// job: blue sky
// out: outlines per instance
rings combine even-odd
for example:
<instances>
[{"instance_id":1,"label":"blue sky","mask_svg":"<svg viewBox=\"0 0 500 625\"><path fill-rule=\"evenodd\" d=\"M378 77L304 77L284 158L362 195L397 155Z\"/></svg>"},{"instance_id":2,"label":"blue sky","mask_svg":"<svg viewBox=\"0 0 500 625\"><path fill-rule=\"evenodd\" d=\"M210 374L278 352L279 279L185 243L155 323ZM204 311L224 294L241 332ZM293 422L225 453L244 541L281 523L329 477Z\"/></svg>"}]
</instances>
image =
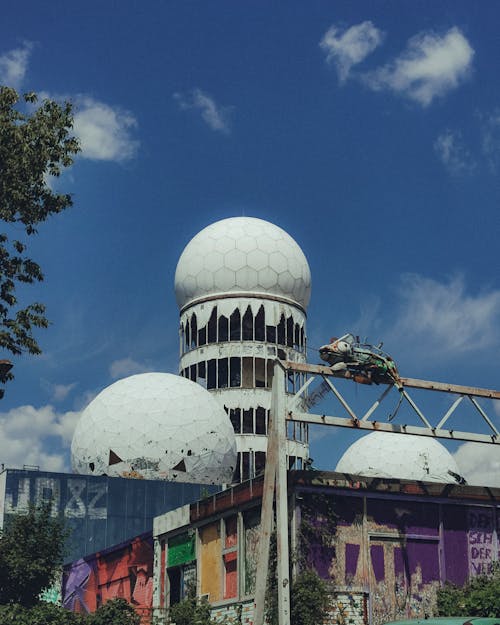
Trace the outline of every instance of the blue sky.
<instances>
[{"instance_id":1,"label":"blue sky","mask_svg":"<svg viewBox=\"0 0 500 625\"><path fill-rule=\"evenodd\" d=\"M176 371L178 358L178 315L172 286L176 262L185 244L203 227L222 217L246 215L270 220L288 231L302 247L311 265L313 288L308 318L309 362L318 362L316 347L349 329L376 343L382 339L404 375L493 388L499 388L500 296L498 246L499 228L500 108L498 3L442 2L147 2L29 2L20 9L13 1L4 4L0 26L0 83L75 102L75 129L84 149L74 166L57 181L57 188L73 193L74 207L44 224L30 249L45 271L45 282L26 291L26 297L46 302L52 326L38 336L44 355L15 359L16 380L8 385L0 416L0 461L11 467L31 463L54 471L69 467L68 446L78 413L97 392L119 377L145 370ZM484 481L500 473L500 450L464 446L457 453L464 470ZM317 466L332 469L352 433L314 431L311 454ZM362 401L364 389L349 389L354 401ZM438 399L429 408L438 411L445 400ZM475 428L473 417L463 416L463 423ZM500 409L487 407L500 423Z\"/></svg>"}]
</instances>

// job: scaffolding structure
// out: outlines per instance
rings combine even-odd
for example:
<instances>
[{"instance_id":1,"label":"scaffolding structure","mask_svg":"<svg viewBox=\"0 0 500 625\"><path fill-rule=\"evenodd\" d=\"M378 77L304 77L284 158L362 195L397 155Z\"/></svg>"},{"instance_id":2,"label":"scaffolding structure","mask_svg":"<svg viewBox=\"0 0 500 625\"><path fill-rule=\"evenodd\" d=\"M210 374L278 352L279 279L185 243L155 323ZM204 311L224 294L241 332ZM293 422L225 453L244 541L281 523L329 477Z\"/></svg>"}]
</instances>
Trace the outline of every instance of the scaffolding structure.
<instances>
[{"instance_id":1,"label":"scaffolding structure","mask_svg":"<svg viewBox=\"0 0 500 625\"><path fill-rule=\"evenodd\" d=\"M496 445L500 445L500 434L493 421L478 402L478 398L500 400L500 391L408 378L403 378L387 384L381 394L364 414L356 413L331 379L348 377L345 372L334 372L329 367L276 360L274 366L269 430L261 514L260 551L256 577L254 625L264 625L265 599L269 562L270 539L273 527L273 503L275 497L276 519L278 607L279 625L290 625L290 582L289 540L286 441L287 422L298 422L348 428L369 431L381 431ZM374 418L381 404L393 388L397 388L401 402L406 402L418 418L421 425L402 424L378 421ZM331 392L348 416L336 416L321 414L311 414L307 412L306 392L317 378L322 379L322 385ZM438 420L426 414L411 396L408 389L418 389L449 394L456 396L448 409ZM482 422L486 425L489 433L458 431L449 427L450 421L462 401L469 401ZM295 372L306 374L306 381L296 393L288 393L286 384L287 375Z\"/></svg>"}]
</instances>

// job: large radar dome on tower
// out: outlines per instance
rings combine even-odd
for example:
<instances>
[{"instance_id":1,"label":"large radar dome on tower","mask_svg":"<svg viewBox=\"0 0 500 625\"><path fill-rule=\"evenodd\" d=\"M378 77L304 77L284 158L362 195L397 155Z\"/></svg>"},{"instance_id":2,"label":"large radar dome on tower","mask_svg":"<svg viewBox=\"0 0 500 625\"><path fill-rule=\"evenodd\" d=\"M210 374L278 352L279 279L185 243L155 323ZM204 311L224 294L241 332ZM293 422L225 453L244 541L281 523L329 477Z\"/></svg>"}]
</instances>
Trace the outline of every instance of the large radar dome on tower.
<instances>
[{"instance_id":1,"label":"large radar dome on tower","mask_svg":"<svg viewBox=\"0 0 500 625\"><path fill-rule=\"evenodd\" d=\"M221 484L230 482L236 465L236 445L234 432L227 414L215 399L201 386L179 376L165 373L144 373L119 380L103 390L84 410L75 430L71 447L73 469L76 473L129 477L199 483Z\"/></svg>"},{"instance_id":2,"label":"large radar dome on tower","mask_svg":"<svg viewBox=\"0 0 500 625\"><path fill-rule=\"evenodd\" d=\"M348 448L337 464L336 471L346 473L371 477L398 478L402 479L452 483L462 480L457 463L452 456L442 444L432 438L421 436L407 435L385 432L374 432L359 439Z\"/></svg>"},{"instance_id":3,"label":"large radar dome on tower","mask_svg":"<svg viewBox=\"0 0 500 625\"><path fill-rule=\"evenodd\" d=\"M267 294L293 302L306 309L310 298L311 279L309 266L306 258L300 247L290 235L276 225L260 219L248 217L234 217L215 222L202 230L186 246L178 262L175 277L175 290L178 306L182 309L188 304L219 294L238 293Z\"/></svg>"}]
</instances>

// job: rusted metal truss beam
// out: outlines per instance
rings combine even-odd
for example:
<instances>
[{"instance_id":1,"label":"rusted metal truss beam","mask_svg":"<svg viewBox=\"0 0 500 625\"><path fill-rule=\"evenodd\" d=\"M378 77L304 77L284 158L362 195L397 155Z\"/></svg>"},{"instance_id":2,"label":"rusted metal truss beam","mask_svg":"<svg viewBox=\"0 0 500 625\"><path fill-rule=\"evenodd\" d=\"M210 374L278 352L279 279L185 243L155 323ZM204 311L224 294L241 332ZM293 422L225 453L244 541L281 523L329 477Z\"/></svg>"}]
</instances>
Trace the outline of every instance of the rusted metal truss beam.
<instances>
[{"instance_id":1,"label":"rusted metal truss beam","mask_svg":"<svg viewBox=\"0 0 500 625\"><path fill-rule=\"evenodd\" d=\"M476 397L480 397L500 400L500 391L453 384L402 377L400 380L402 386L408 388L422 389L434 391L451 393ZM349 379L343 371L335 372L326 366L305 364L288 361L283 361L282 363L285 369L301 372L345 379Z\"/></svg>"},{"instance_id":2,"label":"rusted metal truss beam","mask_svg":"<svg viewBox=\"0 0 500 625\"><path fill-rule=\"evenodd\" d=\"M296 394L288 398L287 407L287 420L338 426L372 431L377 430L422 435L430 437L498 444L500 443L500 432L479 403L476 398L500 399L500 392L487 389L405 378L393 384L387 383L381 395L363 415L357 415L330 378L346 378L344 372L334 372L329 367L296 363L286 361L281 364L288 371L297 371L309 374L307 381ZM400 394L400 404L404 399L421 423L417 425L401 425L382 422L370 419L393 387ZM305 392L317 376L323 380L319 388L329 388L349 417L315 415L304 412L315 404L313 391L313 401L305 397ZM408 393L407 387L459 395L440 419L426 417L422 410ZM460 432L448 427L444 427L464 399L470 402L484 424L486 424L491 433L485 434L474 432Z\"/></svg>"}]
</instances>

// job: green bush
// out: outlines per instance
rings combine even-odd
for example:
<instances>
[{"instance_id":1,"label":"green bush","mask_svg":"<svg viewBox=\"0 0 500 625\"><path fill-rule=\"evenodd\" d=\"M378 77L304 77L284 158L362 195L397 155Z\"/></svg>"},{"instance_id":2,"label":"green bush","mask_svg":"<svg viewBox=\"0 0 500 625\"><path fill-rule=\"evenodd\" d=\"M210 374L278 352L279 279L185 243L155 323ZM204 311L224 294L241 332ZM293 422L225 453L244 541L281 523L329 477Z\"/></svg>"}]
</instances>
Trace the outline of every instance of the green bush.
<instances>
[{"instance_id":1,"label":"green bush","mask_svg":"<svg viewBox=\"0 0 500 625\"><path fill-rule=\"evenodd\" d=\"M491 575L485 575L474 578L461 588L448 584L438 591L437 600L438 612L440 616L467 616L498 617L500 614L500 568L497 566L493 571Z\"/></svg>"}]
</instances>

